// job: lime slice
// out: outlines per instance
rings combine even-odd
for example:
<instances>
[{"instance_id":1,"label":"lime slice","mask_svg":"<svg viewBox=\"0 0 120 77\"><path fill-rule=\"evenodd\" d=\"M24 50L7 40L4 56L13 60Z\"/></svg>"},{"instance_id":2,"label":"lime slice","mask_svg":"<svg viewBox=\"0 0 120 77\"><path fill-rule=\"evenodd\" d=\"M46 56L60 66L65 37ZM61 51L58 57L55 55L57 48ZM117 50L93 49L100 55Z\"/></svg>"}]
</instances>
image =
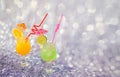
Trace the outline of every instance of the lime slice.
<instances>
[{"instance_id":1,"label":"lime slice","mask_svg":"<svg viewBox=\"0 0 120 77\"><path fill-rule=\"evenodd\" d=\"M47 41L47 37L43 35L41 35L37 38L37 42L41 45L45 44Z\"/></svg>"}]
</instances>

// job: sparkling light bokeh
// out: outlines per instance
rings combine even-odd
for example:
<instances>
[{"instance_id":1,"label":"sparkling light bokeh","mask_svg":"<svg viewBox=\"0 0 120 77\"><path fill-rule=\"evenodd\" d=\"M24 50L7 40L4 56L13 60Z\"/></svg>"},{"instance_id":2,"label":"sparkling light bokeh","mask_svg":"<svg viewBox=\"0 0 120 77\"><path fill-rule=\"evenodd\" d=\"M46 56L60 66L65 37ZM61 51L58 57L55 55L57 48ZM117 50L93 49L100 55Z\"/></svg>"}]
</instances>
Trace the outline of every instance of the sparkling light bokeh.
<instances>
[{"instance_id":1,"label":"sparkling light bokeh","mask_svg":"<svg viewBox=\"0 0 120 77\"><path fill-rule=\"evenodd\" d=\"M0 77L120 77L120 0L55 0L4 0L0 0ZM58 32L55 40L55 44L57 52L57 60L51 63L47 63L42 61L40 55L40 50L41 50L39 45L37 42L37 36L32 35L30 39L31 41L32 49L31 51L25 58L26 63L24 67L19 64L22 62L23 58L15 52L15 40L12 34L12 29L15 28L17 23L22 23L22 22L26 23L26 24L28 28L25 33L25 35L27 35L34 24L39 24L43 17L47 12L49 14L47 19L43 26L43 28L48 30L49 31L46 35L48 40L51 41L53 36L54 29L59 19L59 16L63 13L64 15L63 20L61 24L60 30Z\"/></svg>"}]
</instances>

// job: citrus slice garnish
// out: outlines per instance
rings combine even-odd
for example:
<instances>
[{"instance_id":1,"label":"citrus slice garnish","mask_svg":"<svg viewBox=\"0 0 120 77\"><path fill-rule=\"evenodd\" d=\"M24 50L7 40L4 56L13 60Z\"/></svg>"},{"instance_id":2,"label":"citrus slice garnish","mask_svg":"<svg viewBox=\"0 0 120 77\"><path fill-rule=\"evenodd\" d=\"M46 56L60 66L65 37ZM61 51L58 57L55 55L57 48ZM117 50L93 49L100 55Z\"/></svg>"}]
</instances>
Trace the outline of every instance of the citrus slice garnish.
<instances>
[{"instance_id":1,"label":"citrus slice garnish","mask_svg":"<svg viewBox=\"0 0 120 77\"><path fill-rule=\"evenodd\" d=\"M23 37L23 32L20 30L16 28L15 27L12 31L13 35L16 39L19 38Z\"/></svg>"},{"instance_id":2,"label":"citrus slice garnish","mask_svg":"<svg viewBox=\"0 0 120 77\"><path fill-rule=\"evenodd\" d=\"M26 25L24 24L26 23L20 23L22 24L17 24L18 28L23 30L27 29Z\"/></svg>"},{"instance_id":3,"label":"citrus slice garnish","mask_svg":"<svg viewBox=\"0 0 120 77\"><path fill-rule=\"evenodd\" d=\"M46 43L47 41L47 37L43 35L40 35L39 37L38 35L37 42L42 45Z\"/></svg>"}]
</instances>

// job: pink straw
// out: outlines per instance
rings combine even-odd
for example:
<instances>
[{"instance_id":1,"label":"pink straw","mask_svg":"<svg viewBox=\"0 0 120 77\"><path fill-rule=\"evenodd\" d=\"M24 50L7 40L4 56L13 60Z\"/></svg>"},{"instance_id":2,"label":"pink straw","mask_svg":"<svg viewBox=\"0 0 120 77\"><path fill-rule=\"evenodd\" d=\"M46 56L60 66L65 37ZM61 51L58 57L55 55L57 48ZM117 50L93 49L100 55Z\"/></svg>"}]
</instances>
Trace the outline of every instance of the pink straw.
<instances>
[{"instance_id":1,"label":"pink straw","mask_svg":"<svg viewBox=\"0 0 120 77\"><path fill-rule=\"evenodd\" d=\"M54 38L55 40L56 33L59 29L61 22L62 22L63 14L62 14L60 19L56 26L55 30L54 31L53 40L52 38L52 43L54 43Z\"/></svg>"}]
</instances>

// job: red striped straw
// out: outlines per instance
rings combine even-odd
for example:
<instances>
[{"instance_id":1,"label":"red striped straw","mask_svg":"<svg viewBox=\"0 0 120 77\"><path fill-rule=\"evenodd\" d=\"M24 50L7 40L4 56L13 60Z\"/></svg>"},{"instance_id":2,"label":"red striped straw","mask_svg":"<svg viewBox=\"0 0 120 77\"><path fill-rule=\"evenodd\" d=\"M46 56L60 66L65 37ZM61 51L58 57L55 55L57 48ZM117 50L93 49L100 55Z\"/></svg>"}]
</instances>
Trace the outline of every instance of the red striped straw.
<instances>
[{"instance_id":1,"label":"red striped straw","mask_svg":"<svg viewBox=\"0 0 120 77\"><path fill-rule=\"evenodd\" d=\"M27 40L32 34L35 35L35 31L38 31L38 28L36 27L39 27L44 23L46 18L47 18L48 14L47 12L43 19L38 26L36 25L34 25L32 29L30 30L32 30L26 37Z\"/></svg>"}]
</instances>

